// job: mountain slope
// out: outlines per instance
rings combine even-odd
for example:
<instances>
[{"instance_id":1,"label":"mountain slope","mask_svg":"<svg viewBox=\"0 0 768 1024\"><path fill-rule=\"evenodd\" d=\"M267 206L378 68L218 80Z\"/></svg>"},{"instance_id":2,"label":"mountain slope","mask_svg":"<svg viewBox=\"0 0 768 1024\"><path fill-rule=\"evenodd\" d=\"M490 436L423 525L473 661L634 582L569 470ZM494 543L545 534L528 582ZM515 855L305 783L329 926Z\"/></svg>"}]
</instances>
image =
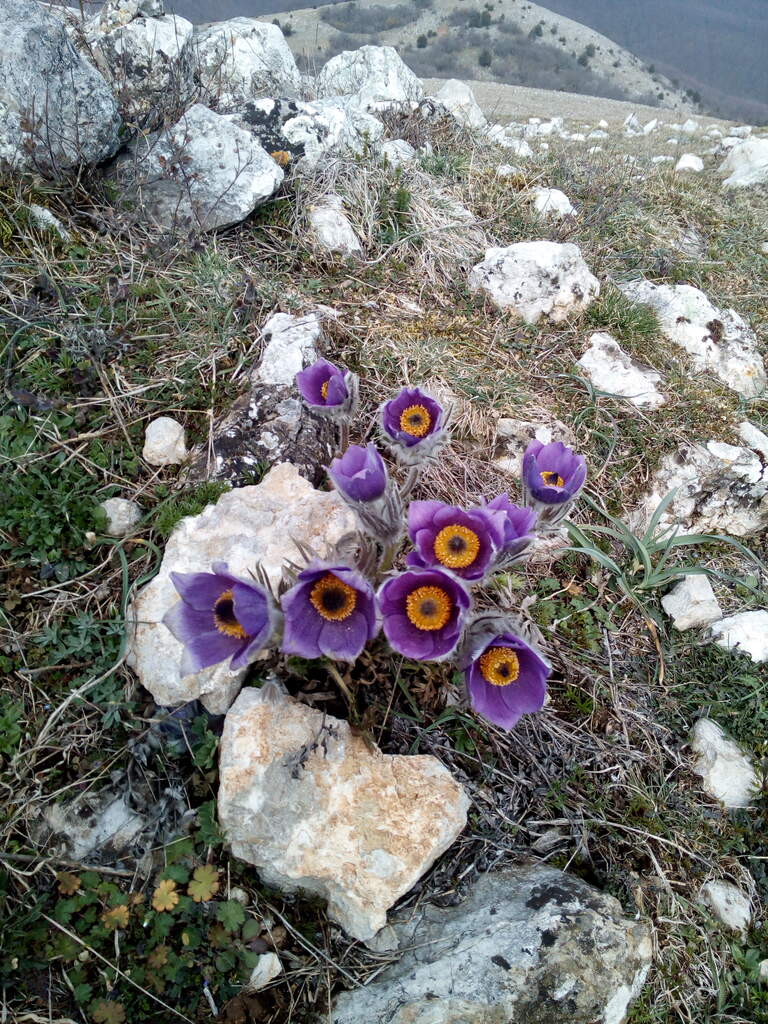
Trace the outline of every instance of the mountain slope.
<instances>
[{"instance_id":1,"label":"mountain slope","mask_svg":"<svg viewBox=\"0 0 768 1024\"><path fill-rule=\"evenodd\" d=\"M355 2L295 10L281 21L294 52L311 69L342 49L353 49L370 42L395 46L408 65L421 77L460 77L634 100L684 111L694 109L694 104L668 80L650 71L638 57L586 26L536 5L515 0L489 0L482 8L468 5L464 0L418 0L361 0Z\"/></svg>"}]
</instances>

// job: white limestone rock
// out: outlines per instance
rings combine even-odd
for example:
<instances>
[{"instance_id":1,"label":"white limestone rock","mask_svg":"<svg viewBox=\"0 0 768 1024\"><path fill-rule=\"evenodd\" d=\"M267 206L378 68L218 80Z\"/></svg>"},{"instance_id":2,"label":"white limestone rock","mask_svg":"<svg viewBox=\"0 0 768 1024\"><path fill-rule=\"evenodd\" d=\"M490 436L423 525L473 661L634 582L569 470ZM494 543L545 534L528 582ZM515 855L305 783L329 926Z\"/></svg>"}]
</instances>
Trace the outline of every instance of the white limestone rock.
<instances>
[{"instance_id":1,"label":"white limestone rock","mask_svg":"<svg viewBox=\"0 0 768 1024\"><path fill-rule=\"evenodd\" d=\"M659 126L659 120L656 118L652 119L643 126L642 131L645 136L649 135L656 131Z\"/></svg>"},{"instance_id":2,"label":"white limestone rock","mask_svg":"<svg viewBox=\"0 0 768 1024\"><path fill-rule=\"evenodd\" d=\"M52 232L59 236L63 241L68 241L71 237L70 233L64 226L59 219L44 207L32 203L29 207L30 217L34 225L39 229Z\"/></svg>"},{"instance_id":3,"label":"white limestone rock","mask_svg":"<svg viewBox=\"0 0 768 1024\"><path fill-rule=\"evenodd\" d=\"M506 178L521 178L525 176L524 170L518 166L506 163L498 164L496 171L496 176L503 179ZM766 243L767 249L768 251L768 243Z\"/></svg>"},{"instance_id":4,"label":"white limestone rock","mask_svg":"<svg viewBox=\"0 0 768 1024\"><path fill-rule=\"evenodd\" d=\"M456 120L467 127L479 129L483 128L487 125L487 121L478 104L470 87L465 83L455 79L448 79L436 94L434 98L449 110Z\"/></svg>"},{"instance_id":5,"label":"white limestone rock","mask_svg":"<svg viewBox=\"0 0 768 1024\"><path fill-rule=\"evenodd\" d=\"M484 293L498 308L512 310L528 323L535 323L544 315L555 324L583 312L599 294L599 282L591 273L583 259L579 248L575 244L544 241L534 241L514 244L503 248L492 247L487 250L483 261L471 270L468 281L471 291Z\"/></svg>"},{"instance_id":6,"label":"white limestone rock","mask_svg":"<svg viewBox=\"0 0 768 1024\"><path fill-rule=\"evenodd\" d=\"M674 158L669 155L658 155L651 158L651 164L658 164L670 162L673 162Z\"/></svg>"},{"instance_id":7,"label":"white limestone rock","mask_svg":"<svg viewBox=\"0 0 768 1024\"><path fill-rule=\"evenodd\" d=\"M172 232L209 231L237 224L276 192L284 177L282 169L251 134L227 117L213 112L200 104L194 104L176 124L157 134L136 139L117 163L115 170L116 180L123 188L123 200L137 205L142 214L159 228Z\"/></svg>"},{"instance_id":8,"label":"white limestone rock","mask_svg":"<svg viewBox=\"0 0 768 1024\"><path fill-rule=\"evenodd\" d=\"M704 790L728 808L748 807L754 797L759 781L751 760L730 737L726 735L719 725L710 719L702 718L697 721L693 729L690 744L696 759L692 767L694 772L702 778Z\"/></svg>"},{"instance_id":9,"label":"white limestone rock","mask_svg":"<svg viewBox=\"0 0 768 1024\"><path fill-rule=\"evenodd\" d=\"M413 146L405 140L401 139L391 140L383 144L380 150L380 155L388 164L394 168L400 168L413 163L417 157L417 152Z\"/></svg>"},{"instance_id":10,"label":"white limestone rock","mask_svg":"<svg viewBox=\"0 0 768 1024\"><path fill-rule=\"evenodd\" d=\"M127 5L107 3L100 12L88 20L84 27L84 35L97 67L118 97L123 115L129 119L149 118L151 123L161 123L164 105L170 100L175 104L184 103L192 93L192 46L193 24L182 17L170 13L148 18L139 9L129 21L119 18Z\"/></svg>"},{"instance_id":11,"label":"white limestone rock","mask_svg":"<svg viewBox=\"0 0 768 1024\"><path fill-rule=\"evenodd\" d=\"M695 154L689 153L685 153L680 157L675 166L675 173L684 173L688 172L699 173L704 170L704 164L702 159Z\"/></svg>"},{"instance_id":12,"label":"white limestone rock","mask_svg":"<svg viewBox=\"0 0 768 1024\"><path fill-rule=\"evenodd\" d=\"M768 661L768 610L761 609L738 613L713 623L711 630L717 645L725 649L734 650L747 654L754 663L762 663Z\"/></svg>"},{"instance_id":13,"label":"white limestone rock","mask_svg":"<svg viewBox=\"0 0 768 1024\"><path fill-rule=\"evenodd\" d=\"M609 137L609 133L607 131L597 128L599 129L594 129L588 133L587 138L590 139L605 139Z\"/></svg>"},{"instance_id":14,"label":"white limestone rock","mask_svg":"<svg viewBox=\"0 0 768 1024\"><path fill-rule=\"evenodd\" d=\"M340 196L331 194L323 197L321 201L309 207L308 214L309 232L313 242L319 249L346 257L362 254L362 245L343 209L343 202Z\"/></svg>"},{"instance_id":15,"label":"white limestone rock","mask_svg":"<svg viewBox=\"0 0 768 1024\"><path fill-rule=\"evenodd\" d=\"M576 211L568 197L561 190L550 188L536 187L531 190L534 208L543 219L554 220L559 220L576 215Z\"/></svg>"},{"instance_id":16,"label":"white limestone rock","mask_svg":"<svg viewBox=\"0 0 768 1024\"><path fill-rule=\"evenodd\" d=\"M750 448L711 441L704 445L684 443L675 454L664 456L651 482L651 489L631 518L633 526L638 529L646 528L655 510L664 497L675 489L676 495L660 519L659 530L676 526L683 532L725 534L738 537L747 537L758 534L768 526L768 465Z\"/></svg>"},{"instance_id":17,"label":"white limestone rock","mask_svg":"<svg viewBox=\"0 0 768 1024\"><path fill-rule=\"evenodd\" d=\"M89 61L75 50L64 22L54 12L31 0L0 0L0 173L36 173L54 179L78 165L95 164L110 157L118 147L118 132L121 124L116 101L107 83Z\"/></svg>"},{"instance_id":18,"label":"white limestone rock","mask_svg":"<svg viewBox=\"0 0 768 1024\"><path fill-rule=\"evenodd\" d=\"M413 886L465 827L469 799L447 769L432 755L385 755L350 730L349 724L291 699L276 681L259 690L250 687L242 691L227 715L220 747L219 822L235 856L256 866L264 882L290 892L298 889L328 900L328 914L354 938L367 941L386 924L386 910Z\"/></svg>"},{"instance_id":19,"label":"white limestone rock","mask_svg":"<svg viewBox=\"0 0 768 1024\"><path fill-rule=\"evenodd\" d=\"M749 927L752 916L751 906L748 897L736 886L731 883L719 880L713 880L704 884L699 894L698 902L710 909L714 917L729 929L744 935Z\"/></svg>"},{"instance_id":20,"label":"white limestone rock","mask_svg":"<svg viewBox=\"0 0 768 1024\"><path fill-rule=\"evenodd\" d=\"M278 26L252 18L238 17L197 28L194 37L195 61L195 75L200 84L202 100L220 113L235 112L248 102L267 96L298 97L301 91L301 76L291 50Z\"/></svg>"},{"instance_id":21,"label":"white limestone rock","mask_svg":"<svg viewBox=\"0 0 768 1024\"><path fill-rule=\"evenodd\" d=\"M666 400L656 387L662 376L655 371L640 366L632 361L610 334L600 332L592 335L590 339L590 347L578 361L578 365L586 371L592 382L599 390L628 399L635 406L642 409L655 410L665 404Z\"/></svg>"},{"instance_id":22,"label":"white limestone rock","mask_svg":"<svg viewBox=\"0 0 768 1024\"><path fill-rule=\"evenodd\" d=\"M393 47L365 45L354 51L344 51L332 58L321 69L316 79L317 95L322 98L345 96L354 98L357 105L369 112L384 111L399 105L421 102L425 94L420 81L407 66Z\"/></svg>"},{"instance_id":23,"label":"white limestone rock","mask_svg":"<svg viewBox=\"0 0 768 1024\"><path fill-rule=\"evenodd\" d=\"M283 386L293 386L296 374L318 359L318 346L322 339L321 315L315 310L299 316L280 313L272 315L262 328L262 337L265 343L265 349L259 365L252 376L254 382Z\"/></svg>"},{"instance_id":24,"label":"white limestone rock","mask_svg":"<svg viewBox=\"0 0 768 1024\"><path fill-rule=\"evenodd\" d=\"M530 863L481 874L461 903L443 909L425 901L408 911L407 919L394 925L403 955L367 986L339 994L330 1012L329 1024L499 1024L536 1021L563 1024L623 1024L631 1003L639 996L652 963L653 945L647 923L625 918L618 901L575 877L541 864Z\"/></svg>"},{"instance_id":25,"label":"white limestone rock","mask_svg":"<svg viewBox=\"0 0 768 1024\"><path fill-rule=\"evenodd\" d=\"M107 518L106 532L109 536L122 537L130 533L139 522L142 514L140 506L134 501L117 497L113 497L105 500L99 504Z\"/></svg>"},{"instance_id":26,"label":"white limestone rock","mask_svg":"<svg viewBox=\"0 0 768 1024\"><path fill-rule=\"evenodd\" d=\"M767 381L765 367L758 350L758 341L753 331L735 310L717 308L700 290L688 285L658 285L642 279L619 285L625 295L634 301L650 305L657 312L664 335L689 354L695 370L702 372L713 372L723 383L748 398L757 397L765 391Z\"/></svg>"},{"instance_id":27,"label":"white limestone rock","mask_svg":"<svg viewBox=\"0 0 768 1024\"><path fill-rule=\"evenodd\" d=\"M511 156L521 159L529 159L533 157L534 153L531 147L526 140L516 137L511 131L509 126L493 125L486 130L486 136L490 142L499 146L509 151Z\"/></svg>"},{"instance_id":28,"label":"white limestone rock","mask_svg":"<svg viewBox=\"0 0 768 1024\"><path fill-rule=\"evenodd\" d=\"M724 187L746 187L768 182L768 138L751 138L744 141L739 141L731 147L729 153L718 169L718 173L727 175L723 183ZM725 139L720 143L724 147L729 140Z\"/></svg>"},{"instance_id":29,"label":"white limestone rock","mask_svg":"<svg viewBox=\"0 0 768 1024\"><path fill-rule=\"evenodd\" d=\"M187 451L184 428L179 422L171 417L161 416L150 422L146 427L144 445L142 454L146 462L153 466L162 466L180 464L187 456Z\"/></svg>"},{"instance_id":30,"label":"white limestone rock","mask_svg":"<svg viewBox=\"0 0 768 1024\"><path fill-rule=\"evenodd\" d=\"M183 518L169 538L158 575L137 594L128 615L127 662L160 706L177 705L198 698L212 714L224 714L239 690L246 671L230 672L227 662L181 678L179 671L182 647L162 622L163 615L179 598L170 578L170 572L210 572L212 562L225 561L233 574L248 578L255 565L260 564L274 587L280 581L285 561L301 559L293 537L314 550L322 558L330 555L339 539L356 528L355 516L334 492L316 491L294 466L286 463L274 466L258 485L237 488L226 493L197 516Z\"/></svg>"},{"instance_id":31,"label":"white limestone rock","mask_svg":"<svg viewBox=\"0 0 768 1024\"><path fill-rule=\"evenodd\" d=\"M261 990L282 973L283 969L280 959L274 952L268 952L260 955L252 971L248 982L245 988L248 992L256 992Z\"/></svg>"},{"instance_id":32,"label":"white limestone rock","mask_svg":"<svg viewBox=\"0 0 768 1024\"><path fill-rule=\"evenodd\" d=\"M753 127L749 125L741 125L729 129L731 135L741 139L745 139L752 135Z\"/></svg>"},{"instance_id":33,"label":"white limestone rock","mask_svg":"<svg viewBox=\"0 0 768 1024\"><path fill-rule=\"evenodd\" d=\"M276 99L268 97L244 103L229 119L232 123L252 133L261 146L276 159L304 171L312 171L326 161L350 154L358 155L363 153L367 145L374 143L383 136L384 128L379 120L341 101L317 101L308 103L292 99Z\"/></svg>"},{"instance_id":34,"label":"white limestone rock","mask_svg":"<svg viewBox=\"0 0 768 1024\"><path fill-rule=\"evenodd\" d=\"M633 112L625 118L623 124L625 131L625 133L630 135L642 133L642 126L635 112Z\"/></svg>"},{"instance_id":35,"label":"white limestone rock","mask_svg":"<svg viewBox=\"0 0 768 1024\"><path fill-rule=\"evenodd\" d=\"M694 628L707 626L722 616L722 611L707 576L703 574L690 574L683 577L661 600L664 610L673 620L673 625L676 630L683 631Z\"/></svg>"}]
</instances>

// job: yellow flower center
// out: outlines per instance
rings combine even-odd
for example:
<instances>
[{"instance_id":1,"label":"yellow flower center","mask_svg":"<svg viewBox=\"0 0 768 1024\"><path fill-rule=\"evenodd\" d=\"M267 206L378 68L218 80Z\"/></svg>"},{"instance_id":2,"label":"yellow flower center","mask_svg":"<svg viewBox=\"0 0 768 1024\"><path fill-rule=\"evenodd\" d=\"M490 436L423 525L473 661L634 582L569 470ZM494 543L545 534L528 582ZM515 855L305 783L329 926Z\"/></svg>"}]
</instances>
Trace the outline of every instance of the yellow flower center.
<instances>
[{"instance_id":1,"label":"yellow flower center","mask_svg":"<svg viewBox=\"0 0 768 1024\"><path fill-rule=\"evenodd\" d=\"M430 429L432 422L431 416L425 406L421 405L413 405L406 408L400 416L400 429L404 432L416 437L422 437L426 435Z\"/></svg>"},{"instance_id":2,"label":"yellow flower center","mask_svg":"<svg viewBox=\"0 0 768 1024\"><path fill-rule=\"evenodd\" d=\"M406 599L406 613L409 621L419 629L427 631L439 630L444 627L450 618L453 608L453 603L450 597L442 588L435 586L424 586L413 590Z\"/></svg>"},{"instance_id":3,"label":"yellow flower center","mask_svg":"<svg viewBox=\"0 0 768 1024\"><path fill-rule=\"evenodd\" d=\"M544 483L548 486L552 486L561 488L565 486L565 483L562 477L554 471L542 471L540 475Z\"/></svg>"},{"instance_id":4,"label":"yellow flower center","mask_svg":"<svg viewBox=\"0 0 768 1024\"><path fill-rule=\"evenodd\" d=\"M355 589L341 580L332 573L327 573L315 583L310 592L310 602L321 617L329 621L342 621L348 618L356 608L358 595Z\"/></svg>"},{"instance_id":5,"label":"yellow flower center","mask_svg":"<svg viewBox=\"0 0 768 1024\"><path fill-rule=\"evenodd\" d=\"M327 400L330 378L324 382L321 387L321 395L324 400Z\"/></svg>"},{"instance_id":6,"label":"yellow flower center","mask_svg":"<svg viewBox=\"0 0 768 1024\"><path fill-rule=\"evenodd\" d=\"M434 542L434 555L442 565L452 569L461 569L470 566L476 559L480 549L480 540L476 533L467 527L458 524L454 524L443 528L437 535Z\"/></svg>"},{"instance_id":7,"label":"yellow flower center","mask_svg":"<svg viewBox=\"0 0 768 1024\"><path fill-rule=\"evenodd\" d=\"M518 655L512 648L501 646L488 648L479 659L480 670L485 680L492 685L497 686L509 685L518 679L520 667Z\"/></svg>"},{"instance_id":8,"label":"yellow flower center","mask_svg":"<svg viewBox=\"0 0 768 1024\"><path fill-rule=\"evenodd\" d=\"M244 640L248 635L235 616L233 594L232 590L227 590L220 595L214 606L214 622L217 630L225 635Z\"/></svg>"}]
</instances>

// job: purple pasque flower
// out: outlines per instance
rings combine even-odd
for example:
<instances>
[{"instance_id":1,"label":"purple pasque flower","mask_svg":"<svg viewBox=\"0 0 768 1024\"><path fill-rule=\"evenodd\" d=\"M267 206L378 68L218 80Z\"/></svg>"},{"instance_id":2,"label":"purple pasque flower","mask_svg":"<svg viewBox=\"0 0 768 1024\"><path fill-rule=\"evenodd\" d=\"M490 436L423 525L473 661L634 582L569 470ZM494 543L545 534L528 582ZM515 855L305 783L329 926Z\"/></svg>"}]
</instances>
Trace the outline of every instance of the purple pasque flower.
<instances>
[{"instance_id":1,"label":"purple pasque flower","mask_svg":"<svg viewBox=\"0 0 768 1024\"><path fill-rule=\"evenodd\" d=\"M378 633L379 627L375 597L372 587L360 573L348 567L315 561L299 574L296 584L283 595L281 602L284 617L283 652L310 659L325 656L337 660L352 662L357 658L367 643Z\"/></svg>"},{"instance_id":2,"label":"purple pasque flower","mask_svg":"<svg viewBox=\"0 0 768 1024\"><path fill-rule=\"evenodd\" d=\"M321 357L310 366L296 374L296 385L304 401L316 411L324 415L345 417L351 414L357 401L357 379L350 371L341 369Z\"/></svg>"},{"instance_id":3,"label":"purple pasque flower","mask_svg":"<svg viewBox=\"0 0 768 1024\"><path fill-rule=\"evenodd\" d=\"M544 444L537 440L531 440L523 456L522 477L527 494L535 501L543 505L559 505L572 500L580 490L585 482L587 470L584 457L576 454L568 447L560 441Z\"/></svg>"},{"instance_id":4,"label":"purple pasque flower","mask_svg":"<svg viewBox=\"0 0 768 1024\"><path fill-rule=\"evenodd\" d=\"M391 647L396 651L415 660L441 660L452 654L458 644L471 603L470 594L459 579L439 569L413 568L388 579L380 588L378 597L384 632Z\"/></svg>"},{"instance_id":5,"label":"purple pasque flower","mask_svg":"<svg viewBox=\"0 0 768 1024\"><path fill-rule=\"evenodd\" d=\"M534 532L538 515L535 509L522 507L510 501L508 493L505 492L483 506L487 509L503 512L504 518L503 528L504 534L503 543L494 563L494 568L501 568L512 565L525 551L534 539Z\"/></svg>"},{"instance_id":6,"label":"purple pasque flower","mask_svg":"<svg viewBox=\"0 0 768 1024\"><path fill-rule=\"evenodd\" d=\"M446 416L444 409L436 400L418 388L403 388L395 398L383 404L380 411L380 422L385 437L399 460L410 465L418 465L435 453L446 438L445 426Z\"/></svg>"},{"instance_id":7,"label":"purple pasque flower","mask_svg":"<svg viewBox=\"0 0 768 1024\"><path fill-rule=\"evenodd\" d=\"M524 714L540 710L544 706L547 680L551 672L550 666L537 649L516 633L508 629L495 635L485 635L470 651L464 662L465 679L472 708L490 721L506 729L511 729Z\"/></svg>"},{"instance_id":8,"label":"purple pasque flower","mask_svg":"<svg viewBox=\"0 0 768 1024\"><path fill-rule=\"evenodd\" d=\"M213 563L212 573L171 573L171 579L181 598L165 615L162 621L184 648L181 664L181 675L186 676L231 658L230 669L243 669L268 642L276 623L276 613L264 588L255 583L243 580L229 573L226 563Z\"/></svg>"},{"instance_id":9,"label":"purple pasque flower","mask_svg":"<svg viewBox=\"0 0 768 1024\"><path fill-rule=\"evenodd\" d=\"M383 496L387 487L388 477L384 460L374 444L370 443L363 447L355 445L350 446L342 456L333 460L328 471L334 485L344 498L351 503L375 501Z\"/></svg>"},{"instance_id":10,"label":"purple pasque flower","mask_svg":"<svg viewBox=\"0 0 768 1024\"><path fill-rule=\"evenodd\" d=\"M388 476L384 461L374 444L370 443L365 447L351 445L342 456L333 460L328 471L333 483L344 499L355 511L365 531L385 545L394 544L402 534L403 524L402 500L398 489Z\"/></svg>"},{"instance_id":11,"label":"purple pasque flower","mask_svg":"<svg viewBox=\"0 0 768 1024\"><path fill-rule=\"evenodd\" d=\"M505 513L501 511L479 508L468 511L436 501L412 501L408 510L408 533L416 549L408 555L407 562L412 566L445 568L468 581L477 582L485 576L504 543Z\"/></svg>"}]
</instances>

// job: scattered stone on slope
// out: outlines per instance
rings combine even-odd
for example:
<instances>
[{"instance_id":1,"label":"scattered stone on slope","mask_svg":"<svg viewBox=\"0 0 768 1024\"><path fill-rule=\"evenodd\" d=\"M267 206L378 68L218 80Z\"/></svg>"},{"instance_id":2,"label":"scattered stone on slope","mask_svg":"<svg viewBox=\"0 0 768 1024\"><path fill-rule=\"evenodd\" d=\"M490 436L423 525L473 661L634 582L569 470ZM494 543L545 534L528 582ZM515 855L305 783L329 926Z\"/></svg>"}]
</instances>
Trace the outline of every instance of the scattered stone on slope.
<instances>
[{"instance_id":1,"label":"scattered stone on slope","mask_svg":"<svg viewBox=\"0 0 768 1024\"><path fill-rule=\"evenodd\" d=\"M227 715L220 747L219 821L234 855L256 866L264 882L287 891L301 890L328 900L328 914L354 938L366 941L386 924L386 912L398 898L408 891L465 827L469 798L443 765L431 755L385 755L352 733L349 724L291 699L276 681L260 689L243 689Z\"/></svg>"},{"instance_id":2,"label":"scattered stone on slope","mask_svg":"<svg viewBox=\"0 0 768 1024\"><path fill-rule=\"evenodd\" d=\"M725 384L746 397L757 397L766 389L766 373L755 334L734 309L720 309L713 305L704 293L689 285L658 285L645 280L622 283L620 287L626 296L634 301L650 305L657 312L664 335L690 355L694 368L700 372L711 371Z\"/></svg>"},{"instance_id":3,"label":"scattered stone on slope","mask_svg":"<svg viewBox=\"0 0 768 1024\"><path fill-rule=\"evenodd\" d=\"M748 898L738 887L731 883L719 880L713 880L704 884L700 892L698 902L710 909L714 917L729 929L744 935L749 927L752 916L751 906Z\"/></svg>"},{"instance_id":4,"label":"scattered stone on slope","mask_svg":"<svg viewBox=\"0 0 768 1024\"><path fill-rule=\"evenodd\" d=\"M702 778L704 790L728 808L746 807L753 800L758 784L758 779L751 760L730 737L726 735L719 725L710 719L702 718L697 721L693 729L690 744L692 752L697 756L692 770Z\"/></svg>"},{"instance_id":5,"label":"scattered stone on slope","mask_svg":"<svg viewBox=\"0 0 768 1024\"><path fill-rule=\"evenodd\" d=\"M406 166L414 162L417 156L417 152L413 146L405 140L401 139L397 139L388 141L381 146L380 155L388 164L394 168L398 168Z\"/></svg>"},{"instance_id":6,"label":"scattered stone on slope","mask_svg":"<svg viewBox=\"0 0 768 1024\"><path fill-rule=\"evenodd\" d=\"M560 190L551 188L537 187L531 190L534 209L546 220L560 220L575 215L576 211L568 197Z\"/></svg>"},{"instance_id":7,"label":"scattered stone on slope","mask_svg":"<svg viewBox=\"0 0 768 1024\"><path fill-rule=\"evenodd\" d=\"M136 502L123 498L114 497L106 499L99 504L106 517L106 532L109 536L122 537L130 533L139 522L142 514L140 506Z\"/></svg>"},{"instance_id":8,"label":"scattered stone on slope","mask_svg":"<svg viewBox=\"0 0 768 1024\"><path fill-rule=\"evenodd\" d=\"M297 97L301 89L301 76L292 53L279 27L253 18L237 17L223 22L219 22L197 28L194 37L195 61L194 75L201 92L201 98L213 109L221 113L237 112L246 104L262 97Z\"/></svg>"},{"instance_id":9,"label":"scattered stone on slope","mask_svg":"<svg viewBox=\"0 0 768 1024\"><path fill-rule=\"evenodd\" d=\"M510 155L520 159L528 159L534 156L533 151L528 142L515 136L510 132L509 126L493 125L486 130L486 136L490 142L510 151Z\"/></svg>"},{"instance_id":10,"label":"scattered stone on slope","mask_svg":"<svg viewBox=\"0 0 768 1024\"><path fill-rule=\"evenodd\" d=\"M700 156L690 153L684 153L678 160L674 169L676 173L687 173L685 172L701 173L704 169L704 163Z\"/></svg>"},{"instance_id":11,"label":"scattered stone on slope","mask_svg":"<svg viewBox=\"0 0 768 1024\"><path fill-rule=\"evenodd\" d=\"M309 207L307 214L310 238L317 248L326 252L348 257L362 254L362 245L343 209L343 200L339 195L328 194Z\"/></svg>"},{"instance_id":12,"label":"scattered stone on slope","mask_svg":"<svg viewBox=\"0 0 768 1024\"><path fill-rule=\"evenodd\" d=\"M377 140L383 133L383 126L374 118L359 112L351 112L342 105L322 102L307 103L292 99L276 99L268 97L244 103L230 118L234 124L252 133L262 147L283 165L297 166L303 170L313 170L328 159L350 154L360 155L368 142Z\"/></svg>"},{"instance_id":13,"label":"scattered stone on slope","mask_svg":"<svg viewBox=\"0 0 768 1024\"><path fill-rule=\"evenodd\" d=\"M78 54L69 38L64 22L42 5L28 0L0 0L0 171L30 172L56 179L65 171L82 164L94 164L109 158L117 150L120 124L117 104L108 85L90 62Z\"/></svg>"},{"instance_id":14,"label":"scattered stone on slope","mask_svg":"<svg viewBox=\"0 0 768 1024\"><path fill-rule=\"evenodd\" d=\"M694 628L707 626L722 616L722 611L707 576L703 574L690 574L683 577L661 600L664 610L673 620L673 625L676 630L683 631Z\"/></svg>"},{"instance_id":15,"label":"scattered stone on slope","mask_svg":"<svg viewBox=\"0 0 768 1024\"><path fill-rule=\"evenodd\" d=\"M296 374L318 359L318 347L323 340L321 311L309 311L298 316L282 313L273 314L265 323L261 332L265 347L259 364L252 374L253 383L260 381L266 384L294 386Z\"/></svg>"},{"instance_id":16,"label":"scattered stone on slope","mask_svg":"<svg viewBox=\"0 0 768 1024\"><path fill-rule=\"evenodd\" d=\"M29 213L33 224L40 230L52 232L59 236L63 241L68 241L71 237L70 233L64 226L60 220L46 208L36 204L30 204L29 208Z\"/></svg>"},{"instance_id":17,"label":"scattered stone on slope","mask_svg":"<svg viewBox=\"0 0 768 1024\"><path fill-rule=\"evenodd\" d=\"M123 191L122 202L135 203L144 215L159 228L177 233L208 231L233 225L244 219L275 192L283 180L283 171L252 135L226 117L196 103L172 127L150 136L137 138L116 162L114 174Z\"/></svg>"},{"instance_id":18,"label":"scattered stone on slope","mask_svg":"<svg viewBox=\"0 0 768 1024\"><path fill-rule=\"evenodd\" d=\"M164 110L185 105L192 93L191 70L193 24L178 15L160 13L153 17L146 16L138 5L111 0L100 11L86 22L84 28L85 39L99 70L116 94L123 115L131 120L146 119L154 126L162 122Z\"/></svg>"},{"instance_id":19,"label":"scattered stone on slope","mask_svg":"<svg viewBox=\"0 0 768 1024\"><path fill-rule=\"evenodd\" d=\"M709 533L724 533L739 537L748 537L759 533L768 526L768 465L750 448L712 441L705 444L683 444L676 453L664 457L651 481L651 489L632 518L633 525L639 529L645 529L659 504L671 490L676 490L676 495L659 520L659 530L676 525L684 532Z\"/></svg>"},{"instance_id":20,"label":"scattered stone on slope","mask_svg":"<svg viewBox=\"0 0 768 1024\"><path fill-rule=\"evenodd\" d=\"M213 480L225 481L238 488L250 482L267 467L280 463L292 463L303 478L318 486L327 478L324 469L336 453L337 442L335 429L330 421L314 414L298 396L294 385L280 386L255 382L247 393L235 400L230 408L214 425L210 444L202 444L193 451L190 462L189 479L194 482Z\"/></svg>"},{"instance_id":21,"label":"scattered stone on slope","mask_svg":"<svg viewBox=\"0 0 768 1024\"><path fill-rule=\"evenodd\" d=\"M336 452L336 431L330 421L314 414L296 393L295 374L318 358L323 337L321 321L329 312L319 309L297 316L277 312L261 328L265 347L261 360L250 375L251 391L236 400L222 419L214 425L211 443L201 445L193 452L189 476L193 480L224 480L236 486L246 483L267 466L280 462L295 464L301 475L316 485L325 478L324 468Z\"/></svg>"},{"instance_id":22,"label":"scattered stone on slope","mask_svg":"<svg viewBox=\"0 0 768 1024\"><path fill-rule=\"evenodd\" d=\"M536 323L543 315L555 324L583 312L599 294L599 282L589 270L578 247L571 243L559 243L548 241L534 241L514 244L503 248L494 247L487 250L483 261L474 267L469 275L469 288L475 292L481 291L499 308L512 310L528 323Z\"/></svg>"},{"instance_id":23,"label":"scattered stone on slope","mask_svg":"<svg viewBox=\"0 0 768 1024\"><path fill-rule=\"evenodd\" d=\"M652 940L648 924L625 918L617 899L594 889L584 881L544 865L532 863L481 875L463 903L445 909L422 903L406 922L394 926L405 954L367 986L339 994L329 1017L333 1024L497 1024L513 1021L536 1021L545 1024L583 1024L587 1021L621 1024L632 1001L640 994L652 961Z\"/></svg>"},{"instance_id":24,"label":"scattered stone on slope","mask_svg":"<svg viewBox=\"0 0 768 1024\"><path fill-rule=\"evenodd\" d=\"M146 427L142 456L151 466L159 466L174 465L183 462L187 455L184 427L172 417L162 416L151 421Z\"/></svg>"},{"instance_id":25,"label":"scattered stone on slope","mask_svg":"<svg viewBox=\"0 0 768 1024\"><path fill-rule=\"evenodd\" d=\"M590 347L578 361L578 365L586 371L593 384L601 391L627 399L638 408L652 410L660 408L667 401L656 387L662 376L657 372L640 366L632 361L610 334L600 332L593 334L590 339Z\"/></svg>"},{"instance_id":26,"label":"scattered stone on slope","mask_svg":"<svg viewBox=\"0 0 768 1024\"><path fill-rule=\"evenodd\" d=\"M727 156L718 169L719 174L727 175L723 183L724 187L745 187L768 182L768 138L753 138L743 141L737 141L730 149ZM726 139L721 142L722 147L730 140Z\"/></svg>"},{"instance_id":27,"label":"scattered stone on slope","mask_svg":"<svg viewBox=\"0 0 768 1024\"><path fill-rule=\"evenodd\" d=\"M239 488L226 493L198 515L182 519L168 541L158 575L138 593L129 611L127 661L159 705L176 705L198 698L212 714L224 713L239 690L246 671L230 672L228 662L182 678L179 674L182 647L160 620L179 597L170 579L170 572L209 572L213 562L225 561L233 574L247 577L258 562L274 586L280 580L285 561L301 558L293 538L315 550L321 558L329 555L342 536L356 529L355 517L335 493L316 491L291 464L276 465L258 485Z\"/></svg>"},{"instance_id":28,"label":"scattered stone on slope","mask_svg":"<svg viewBox=\"0 0 768 1024\"><path fill-rule=\"evenodd\" d=\"M365 45L354 51L344 51L329 60L321 69L316 80L317 95L321 98L338 97L352 97L358 106L369 112L383 111L405 104L418 104L424 97L424 90L420 81L407 66L393 47Z\"/></svg>"},{"instance_id":29,"label":"scattered stone on slope","mask_svg":"<svg viewBox=\"0 0 768 1024\"><path fill-rule=\"evenodd\" d=\"M487 125L487 121L478 104L470 87L465 83L455 79L448 79L433 98L448 109L457 121L469 128L481 129Z\"/></svg>"},{"instance_id":30,"label":"scattered stone on slope","mask_svg":"<svg viewBox=\"0 0 768 1024\"><path fill-rule=\"evenodd\" d=\"M758 609L739 613L722 619L712 624L711 629L717 645L726 649L735 650L747 654L753 662L760 663L768 661L768 610Z\"/></svg>"}]
</instances>

